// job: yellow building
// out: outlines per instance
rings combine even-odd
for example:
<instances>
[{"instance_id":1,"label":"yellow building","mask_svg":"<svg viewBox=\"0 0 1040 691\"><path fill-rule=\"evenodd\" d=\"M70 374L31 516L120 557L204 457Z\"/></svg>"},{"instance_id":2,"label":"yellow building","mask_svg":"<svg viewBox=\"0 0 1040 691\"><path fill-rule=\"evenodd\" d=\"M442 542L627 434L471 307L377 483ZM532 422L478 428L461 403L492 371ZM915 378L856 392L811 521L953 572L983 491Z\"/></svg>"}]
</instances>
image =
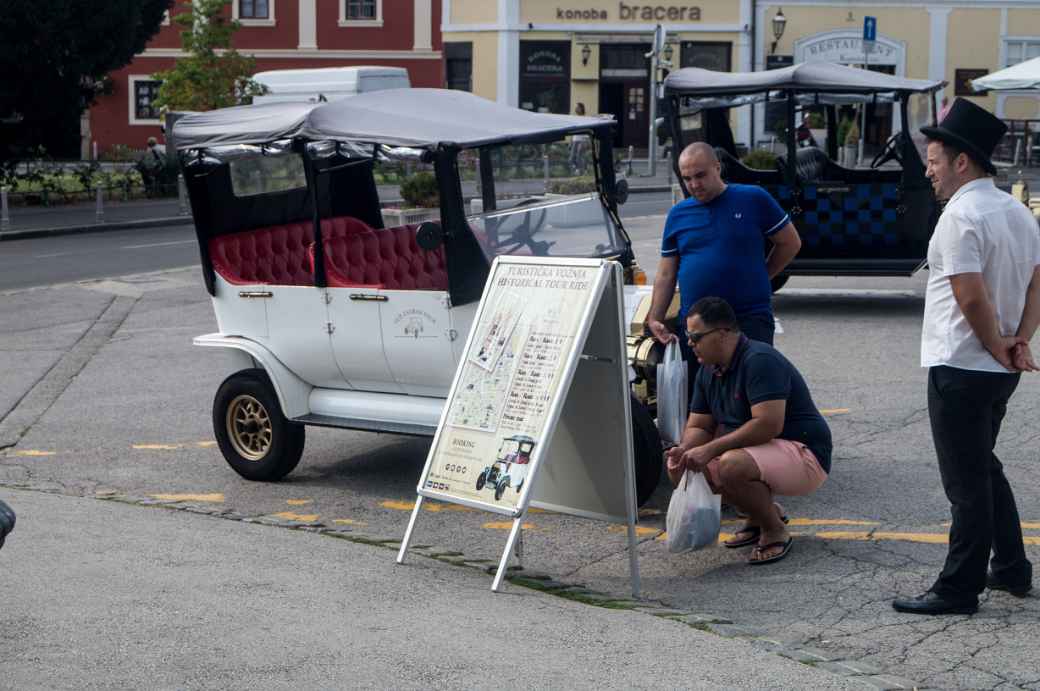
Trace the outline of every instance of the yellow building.
<instances>
[{"instance_id":1,"label":"yellow building","mask_svg":"<svg viewBox=\"0 0 1040 691\"><path fill-rule=\"evenodd\" d=\"M655 27L659 24L668 32L664 56L675 68L693 66L729 71L749 71L814 59L854 65L863 65L863 28L865 16L876 17L876 43L867 58L868 68L906 77L948 80L945 97L969 96L1004 119L1040 119L1040 96L1025 93L974 95L966 81L1040 54L1040 2L1036 0L889 0L869 2L718 0L634 0L443 0L442 28L449 85L465 87L482 96L532 110L571 112L581 103L589 114L610 113L619 121L618 145L645 146L648 139L651 88L649 52ZM746 143L766 136L765 110L742 114L736 124L737 141ZM881 138L899 127L898 117L879 111L873 138ZM773 19L781 13L785 20L783 34L775 40Z\"/></svg>"}]
</instances>

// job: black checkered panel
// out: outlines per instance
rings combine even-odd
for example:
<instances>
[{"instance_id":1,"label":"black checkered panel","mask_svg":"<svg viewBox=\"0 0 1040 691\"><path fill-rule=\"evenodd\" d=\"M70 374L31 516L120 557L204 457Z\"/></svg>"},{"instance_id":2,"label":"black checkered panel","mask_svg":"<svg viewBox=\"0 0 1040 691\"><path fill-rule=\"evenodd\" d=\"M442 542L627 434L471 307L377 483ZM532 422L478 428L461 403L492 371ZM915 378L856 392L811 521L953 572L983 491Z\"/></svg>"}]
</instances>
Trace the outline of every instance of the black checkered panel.
<instances>
[{"instance_id":1,"label":"black checkered panel","mask_svg":"<svg viewBox=\"0 0 1040 691\"><path fill-rule=\"evenodd\" d=\"M772 186L766 188L790 214L802 240L802 248L798 258L886 258L907 257L911 253L909 239L903 229L902 196L898 183L808 184L801 188L801 196L796 198L791 187L786 185Z\"/></svg>"}]
</instances>

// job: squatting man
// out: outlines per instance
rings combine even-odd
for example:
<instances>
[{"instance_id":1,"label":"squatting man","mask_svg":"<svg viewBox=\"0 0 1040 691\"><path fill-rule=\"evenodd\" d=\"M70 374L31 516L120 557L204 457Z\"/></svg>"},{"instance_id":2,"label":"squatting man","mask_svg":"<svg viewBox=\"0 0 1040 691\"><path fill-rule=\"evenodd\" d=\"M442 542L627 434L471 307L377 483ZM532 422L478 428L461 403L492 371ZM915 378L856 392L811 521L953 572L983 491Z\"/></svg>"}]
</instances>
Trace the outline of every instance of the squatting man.
<instances>
[{"instance_id":1,"label":"squatting man","mask_svg":"<svg viewBox=\"0 0 1040 691\"><path fill-rule=\"evenodd\" d=\"M773 495L799 496L811 494L825 482L831 463L832 441L829 427L817 409L801 374L781 353L768 344L747 338L740 330L735 312L724 299L709 296L696 302L688 312L686 335L701 367L697 373L687 423L680 443L666 452L667 468L672 483L677 486L685 470L703 472L713 491L748 516L747 522L725 546L732 548L755 545L748 560L753 566L779 561L787 555L793 542L786 529L782 507L773 502Z\"/></svg>"}]
</instances>

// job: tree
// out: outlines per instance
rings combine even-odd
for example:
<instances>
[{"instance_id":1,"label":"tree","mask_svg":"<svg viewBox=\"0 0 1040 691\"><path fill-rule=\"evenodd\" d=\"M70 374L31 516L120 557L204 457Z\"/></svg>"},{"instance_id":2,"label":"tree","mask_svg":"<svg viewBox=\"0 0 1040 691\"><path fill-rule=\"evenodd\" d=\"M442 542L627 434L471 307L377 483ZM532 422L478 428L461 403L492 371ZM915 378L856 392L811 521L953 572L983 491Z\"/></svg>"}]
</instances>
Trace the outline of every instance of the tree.
<instances>
[{"instance_id":1,"label":"tree","mask_svg":"<svg viewBox=\"0 0 1040 691\"><path fill-rule=\"evenodd\" d=\"M0 161L17 157L41 146L60 155L78 151L79 117L106 85L105 75L124 66L145 49L147 43L159 30L164 14L174 4L172 0L4 0L0 14L0 72L3 76L0 91Z\"/></svg>"},{"instance_id":2,"label":"tree","mask_svg":"<svg viewBox=\"0 0 1040 691\"><path fill-rule=\"evenodd\" d=\"M249 102L253 96L265 93L265 88L250 78L256 67L254 60L237 52L232 46L232 37L241 24L227 18L224 8L230 4L229 0L181 0L184 11L175 15L173 20L181 28L182 48L189 56L179 59L173 69L156 73L153 78L162 82L156 102L157 107L173 110L205 111Z\"/></svg>"}]
</instances>

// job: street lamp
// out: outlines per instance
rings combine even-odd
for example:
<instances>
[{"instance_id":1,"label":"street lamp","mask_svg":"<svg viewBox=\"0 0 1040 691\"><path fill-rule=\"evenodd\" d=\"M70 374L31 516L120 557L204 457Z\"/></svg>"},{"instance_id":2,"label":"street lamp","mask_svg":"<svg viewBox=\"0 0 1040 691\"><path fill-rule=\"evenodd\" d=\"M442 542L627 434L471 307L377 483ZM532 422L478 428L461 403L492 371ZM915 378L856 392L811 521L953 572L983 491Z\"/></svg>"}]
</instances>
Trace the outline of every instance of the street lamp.
<instances>
[{"instance_id":1,"label":"street lamp","mask_svg":"<svg viewBox=\"0 0 1040 691\"><path fill-rule=\"evenodd\" d=\"M775 54L776 48L784 32L786 26L787 20L782 11L782 8L778 8L778 13L772 18L772 28L775 41L772 44L771 53Z\"/></svg>"},{"instance_id":2,"label":"street lamp","mask_svg":"<svg viewBox=\"0 0 1040 691\"><path fill-rule=\"evenodd\" d=\"M591 49L588 44L584 44L581 53L582 65L587 66L589 59L591 55Z\"/></svg>"}]
</instances>

